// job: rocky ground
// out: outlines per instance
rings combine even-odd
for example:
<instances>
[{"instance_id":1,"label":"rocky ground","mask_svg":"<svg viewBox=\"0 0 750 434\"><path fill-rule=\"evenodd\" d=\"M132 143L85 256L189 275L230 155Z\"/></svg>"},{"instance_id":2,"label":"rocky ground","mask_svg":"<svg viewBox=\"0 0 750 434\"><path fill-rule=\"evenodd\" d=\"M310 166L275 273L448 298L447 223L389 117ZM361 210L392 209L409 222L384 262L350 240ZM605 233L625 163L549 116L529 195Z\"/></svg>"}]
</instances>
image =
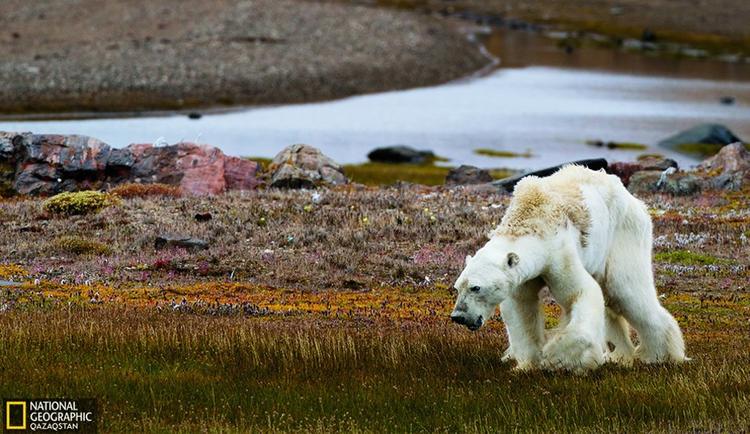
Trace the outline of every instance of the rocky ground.
<instances>
[{"instance_id":1,"label":"rocky ground","mask_svg":"<svg viewBox=\"0 0 750 434\"><path fill-rule=\"evenodd\" d=\"M0 113L27 113L161 109L179 109L196 106L225 106L241 104L282 103L328 99L363 93L438 83L468 74L482 67L488 61L460 32L436 19L407 12L347 5L289 0L226 0L214 3L192 0L99 2L94 0L34 2L10 0L0 4Z\"/></svg>"}]
</instances>

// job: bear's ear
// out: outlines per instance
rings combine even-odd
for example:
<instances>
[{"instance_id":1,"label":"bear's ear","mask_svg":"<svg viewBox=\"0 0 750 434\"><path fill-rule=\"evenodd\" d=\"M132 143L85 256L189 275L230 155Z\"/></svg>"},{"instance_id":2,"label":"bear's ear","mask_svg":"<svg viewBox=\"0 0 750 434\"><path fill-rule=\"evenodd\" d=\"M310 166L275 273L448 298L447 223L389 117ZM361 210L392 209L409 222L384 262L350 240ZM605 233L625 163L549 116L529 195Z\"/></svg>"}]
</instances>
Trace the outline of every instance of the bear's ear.
<instances>
[{"instance_id":1,"label":"bear's ear","mask_svg":"<svg viewBox=\"0 0 750 434\"><path fill-rule=\"evenodd\" d=\"M469 261L473 258L472 257L471 255L467 255L465 259L465 265L468 265Z\"/></svg>"},{"instance_id":2,"label":"bear's ear","mask_svg":"<svg viewBox=\"0 0 750 434\"><path fill-rule=\"evenodd\" d=\"M519 263L520 259L518 255L512 252L511 252L507 254L506 263L509 268L513 268L515 266Z\"/></svg>"}]
</instances>

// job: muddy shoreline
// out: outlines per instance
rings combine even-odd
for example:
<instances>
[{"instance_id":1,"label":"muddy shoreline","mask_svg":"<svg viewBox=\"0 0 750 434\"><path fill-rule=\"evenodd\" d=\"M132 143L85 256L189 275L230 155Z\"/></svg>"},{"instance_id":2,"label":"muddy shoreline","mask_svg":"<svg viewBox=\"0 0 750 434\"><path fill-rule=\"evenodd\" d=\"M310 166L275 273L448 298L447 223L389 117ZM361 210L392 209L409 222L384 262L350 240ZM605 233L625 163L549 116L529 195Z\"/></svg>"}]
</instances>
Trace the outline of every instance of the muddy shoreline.
<instances>
[{"instance_id":1,"label":"muddy shoreline","mask_svg":"<svg viewBox=\"0 0 750 434\"><path fill-rule=\"evenodd\" d=\"M157 2L130 0L114 4L83 0L73 5L60 1L40 3L11 0L0 5L0 98L0 114L32 115L41 113L171 111L202 107L294 103L333 99L358 94L417 87L445 82L475 72L490 62L462 32L439 19L403 11L353 5L284 0L225 1L208 4L197 0Z\"/></svg>"}]
</instances>

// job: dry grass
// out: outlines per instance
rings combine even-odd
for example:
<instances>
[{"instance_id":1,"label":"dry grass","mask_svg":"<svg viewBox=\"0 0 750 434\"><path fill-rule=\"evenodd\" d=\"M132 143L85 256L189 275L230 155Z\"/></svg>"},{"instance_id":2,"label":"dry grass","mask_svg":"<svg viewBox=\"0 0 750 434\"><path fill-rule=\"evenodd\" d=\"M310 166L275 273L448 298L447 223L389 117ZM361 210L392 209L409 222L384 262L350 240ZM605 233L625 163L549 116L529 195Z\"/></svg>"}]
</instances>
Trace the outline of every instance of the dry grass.
<instances>
[{"instance_id":1,"label":"dry grass","mask_svg":"<svg viewBox=\"0 0 750 434\"><path fill-rule=\"evenodd\" d=\"M685 332L691 363L680 366L620 368L608 366L585 377L547 373L517 374L499 360L506 343L500 320L474 334L448 322L453 296L448 288L462 265L463 256L477 248L505 210L507 196L478 194L473 190L416 187L381 189L347 187L321 191L319 200L309 192L262 191L205 198L127 199L94 215L49 218L37 200L0 202L0 277L26 282L21 288L0 290L0 383L0 396L94 396L100 398L103 432L333 431L522 432L740 431L750 425L750 362L748 324L750 317L750 212L747 192L686 198L648 197L655 222L657 286ZM152 246L156 233L179 231L211 242L207 252L157 251ZM62 255L48 246L63 236L76 236L108 245L111 256ZM559 308L551 303L547 307L551 327ZM194 214L210 212L212 219L198 223Z\"/></svg>"},{"instance_id":2,"label":"dry grass","mask_svg":"<svg viewBox=\"0 0 750 434\"><path fill-rule=\"evenodd\" d=\"M136 198L145 198L166 197L177 198L182 196L181 189L177 186L156 183L150 184L129 183L127 184L120 185L110 190L109 193L118 197L127 199Z\"/></svg>"}]
</instances>

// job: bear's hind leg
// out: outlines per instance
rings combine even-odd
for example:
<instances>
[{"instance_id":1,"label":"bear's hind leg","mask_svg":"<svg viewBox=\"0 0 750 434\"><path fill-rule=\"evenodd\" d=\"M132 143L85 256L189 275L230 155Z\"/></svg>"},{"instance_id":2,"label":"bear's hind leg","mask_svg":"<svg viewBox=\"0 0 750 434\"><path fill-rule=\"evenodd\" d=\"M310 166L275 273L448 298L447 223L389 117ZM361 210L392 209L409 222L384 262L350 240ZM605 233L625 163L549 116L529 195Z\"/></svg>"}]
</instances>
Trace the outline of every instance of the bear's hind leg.
<instances>
[{"instance_id":1,"label":"bear's hind leg","mask_svg":"<svg viewBox=\"0 0 750 434\"><path fill-rule=\"evenodd\" d=\"M679 362L686 360L684 343L682 333L677 323L670 313L662 307L658 299L654 283L651 259L651 220L644 208L630 210L622 225L617 229L606 265L607 273L605 285L608 299L636 330L640 341L635 353L636 358L646 363Z\"/></svg>"}]
</instances>

